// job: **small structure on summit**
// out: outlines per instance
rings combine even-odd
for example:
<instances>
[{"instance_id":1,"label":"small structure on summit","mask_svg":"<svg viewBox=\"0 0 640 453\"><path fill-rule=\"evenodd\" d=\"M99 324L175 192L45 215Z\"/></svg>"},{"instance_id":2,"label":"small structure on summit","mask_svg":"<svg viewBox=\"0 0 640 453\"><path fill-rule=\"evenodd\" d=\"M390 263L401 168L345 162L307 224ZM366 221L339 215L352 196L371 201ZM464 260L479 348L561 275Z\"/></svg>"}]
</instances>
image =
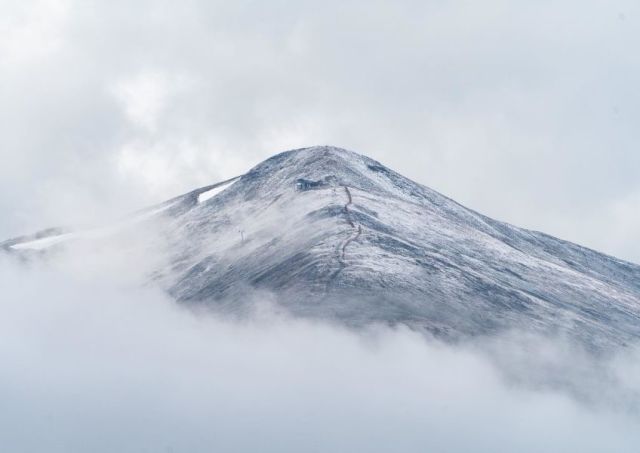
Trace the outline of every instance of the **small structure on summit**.
<instances>
[{"instance_id":1,"label":"small structure on summit","mask_svg":"<svg viewBox=\"0 0 640 453\"><path fill-rule=\"evenodd\" d=\"M318 189L331 186L336 184L336 177L332 175L329 175L320 180L315 181L302 178L297 179L295 186L298 191L306 191L311 190Z\"/></svg>"}]
</instances>

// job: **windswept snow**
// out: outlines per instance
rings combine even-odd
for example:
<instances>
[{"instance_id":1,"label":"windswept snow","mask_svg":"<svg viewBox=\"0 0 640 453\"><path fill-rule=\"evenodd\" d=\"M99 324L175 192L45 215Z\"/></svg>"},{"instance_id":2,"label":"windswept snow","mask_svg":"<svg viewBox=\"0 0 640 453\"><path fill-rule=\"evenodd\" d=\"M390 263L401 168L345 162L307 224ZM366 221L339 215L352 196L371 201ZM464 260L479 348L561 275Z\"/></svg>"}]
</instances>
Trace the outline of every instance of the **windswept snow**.
<instances>
[{"instance_id":1,"label":"windswept snow","mask_svg":"<svg viewBox=\"0 0 640 453\"><path fill-rule=\"evenodd\" d=\"M129 219L125 219L119 223L124 224L124 225L143 221L153 217L157 215L167 211L171 208L177 204L177 202L166 202L154 207L138 212L133 218Z\"/></svg>"},{"instance_id":2,"label":"windswept snow","mask_svg":"<svg viewBox=\"0 0 640 453\"><path fill-rule=\"evenodd\" d=\"M47 249L56 245L60 245L72 239L77 240L96 239L108 237L129 228L135 228L136 225L149 220L163 213L167 212L180 201L166 202L154 207L137 212L130 216L109 225L98 227L79 230L71 233L58 234L35 239L12 243L8 247L13 250L24 250L39 251Z\"/></svg>"},{"instance_id":3,"label":"windswept snow","mask_svg":"<svg viewBox=\"0 0 640 453\"><path fill-rule=\"evenodd\" d=\"M15 250L42 250L52 246L66 241L75 236L71 233L65 233L67 234L62 234L38 239L30 241L14 244L9 247Z\"/></svg>"}]
</instances>

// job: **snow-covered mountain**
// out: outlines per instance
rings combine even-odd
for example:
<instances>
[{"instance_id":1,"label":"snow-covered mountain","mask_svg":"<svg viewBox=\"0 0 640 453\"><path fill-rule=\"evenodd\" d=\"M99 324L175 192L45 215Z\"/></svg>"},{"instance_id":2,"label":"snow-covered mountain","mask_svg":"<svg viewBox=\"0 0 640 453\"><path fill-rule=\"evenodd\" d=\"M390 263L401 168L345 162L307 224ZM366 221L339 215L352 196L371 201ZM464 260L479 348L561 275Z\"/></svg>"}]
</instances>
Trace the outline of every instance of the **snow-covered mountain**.
<instances>
[{"instance_id":1,"label":"snow-covered mountain","mask_svg":"<svg viewBox=\"0 0 640 453\"><path fill-rule=\"evenodd\" d=\"M335 147L315 147L283 152L261 163L242 176L191 192L141 212L119 224L91 231L48 230L38 235L18 238L0 244L5 251L18 256L42 255L79 242L96 242L134 230L148 247L161 244L169 256L149 274L182 304L204 304L230 312L242 311L257 292L270 297L295 315L335 320L355 326L372 323L401 324L451 340L517 328L544 334L565 334L595 348L626 344L640 338L640 266L540 233L511 226L474 212L364 156Z\"/></svg>"}]
</instances>

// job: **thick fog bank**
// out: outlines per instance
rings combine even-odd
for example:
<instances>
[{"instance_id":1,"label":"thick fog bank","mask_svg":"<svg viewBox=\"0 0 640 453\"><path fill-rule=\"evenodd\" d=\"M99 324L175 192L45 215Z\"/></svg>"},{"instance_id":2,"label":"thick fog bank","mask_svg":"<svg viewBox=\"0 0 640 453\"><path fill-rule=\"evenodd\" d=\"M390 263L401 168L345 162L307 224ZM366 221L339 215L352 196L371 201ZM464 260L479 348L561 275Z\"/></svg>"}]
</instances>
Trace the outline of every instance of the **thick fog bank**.
<instances>
[{"instance_id":1,"label":"thick fog bank","mask_svg":"<svg viewBox=\"0 0 640 453\"><path fill-rule=\"evenodd\" d=\"M18 265L0 260L0 450L10 452L121 452L302 451L337 452L372 451L611 452L637 451L640 435L640 418L610 386L611 381L627 387L627 395L639 390L640 360L632 350L605 362L602 370L593 373L589 360L564 344L510 336L459 348L430 342L409 330L376 328L360 333L325 324L289 319L258 300L255 317L244 321L223 320L208 314L195 314L183 309L154 288L144 289L111 273L66 266L54 267ZM518 370L518 376L550 374L545 381L568 380L580 386L593 400L587 403L571 396L570 392L515 383L503 369Z\"/></svg>"}]
</instances>

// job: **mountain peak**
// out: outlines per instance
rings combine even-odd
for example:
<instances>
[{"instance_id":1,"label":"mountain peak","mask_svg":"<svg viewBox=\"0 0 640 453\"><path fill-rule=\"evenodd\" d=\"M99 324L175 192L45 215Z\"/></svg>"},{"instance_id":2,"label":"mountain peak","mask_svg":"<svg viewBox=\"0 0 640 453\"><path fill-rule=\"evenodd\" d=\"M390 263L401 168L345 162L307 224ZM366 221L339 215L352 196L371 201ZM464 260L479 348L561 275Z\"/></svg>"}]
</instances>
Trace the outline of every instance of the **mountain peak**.
<instances>
[{"instance_id":1,"label":"mountain peak","mask_svg":"<svg viewBox=\"0 0 640 453\"><path fill-rule=\"evenodd\" d=\"M237 178L193 191L135 216L124 230L133 232L141 254L160 245L167 250L167 263L152 270L153 279L178 301L240 313L256 291L267 291L282 306L295 315L333 319L352 326L372 323L401 324L451 340L517 328L546 334L560 332L597 349L609 345L619 345L640 338L640 267L544 234L521 229L483 216L363 155L332 146L318 146L278 153ZM35 240L19 239L0 244L11 253L20 254L71 245L76 241L96 241L96 235L77 233L43 237ZM157 230L158 234L148 234L149 221ZM125 235L121 227L108 234ZM130 246L121 253L133 253Z\"/></svg>"},{"instance_id":2,"label":"mountain peak","mask_svg":"<svg viewBox=\"0 0 640 453\"><path fill-rule=\"evenodd\" d=\"M325 160L330 161L334 159L354 160L361 159L370 159L363 155L343 148L330 145L318 145L314 146L285 151L277 154L266 160L276 159L275 160L293 157L300 160L313 159Z\"/></svg>"},{"instance_id":3,"label":"mountain peak","mask_svg":"<svg viewBox=\"0 0 640 453\"><path fill-rule=\"evenodd\" d=\"M279 153L257 165L242 176L236 188L238 191L242 190L246 196L271 196L274 191L288 190L293 187L300 189L317 189L343 186L390 197L403 196L426 196L443 201L443 197L427 188L405 178L386 167L379 162L359 153L332 146L314 146Z\"/></svg>"},{"instance_id":4,"label":"mountain peak","mask_svg":"<svg viewBox=\"0 0 640 453\"><path fill-rule=\"evenodd\" d=\"M341 148L330 146L315 146L282 152L262 162L250 170L246 175L263 175L269 172L285 172L291 174L298 172L301 177L313 175L317 176L322 173L333 172L337 176L365 172L369 169L388 170L378 162L358 153Z\"/></svg>"}]
</instances>

